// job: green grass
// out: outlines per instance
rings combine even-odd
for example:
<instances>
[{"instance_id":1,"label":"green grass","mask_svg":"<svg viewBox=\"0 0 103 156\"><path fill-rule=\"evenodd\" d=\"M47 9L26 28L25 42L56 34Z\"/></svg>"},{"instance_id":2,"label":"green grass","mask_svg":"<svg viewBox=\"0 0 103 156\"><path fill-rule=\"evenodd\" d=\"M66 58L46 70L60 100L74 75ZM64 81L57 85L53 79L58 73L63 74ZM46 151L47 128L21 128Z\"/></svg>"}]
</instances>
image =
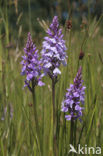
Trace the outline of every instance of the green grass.
<instances>
[{"instance_id":1,"label":"green grass","mask_svg":"<svg viewBox=\"0 0 103 156\"><path fill-rule=\"evenodd\" d=\"M85 105L85 109L83 113L83 122L81 123L77 120L76 137L76 146L79 142L84 147L86 143L88 146L101 146L103 149L103 132L102 134L103 126L103 64L100 58L100 56L103 60L103 37L100 35L99 26L97 28L97 24L95 20L89 24L90 25L88 33L86 37L87 41L83 46L83 50L85 54L84 58L79 61L78 59L82 44L85 36L85 32L80 31L76 31L66 32L65 38L68 49L67 51L68 59L66 67L61 67L62 74L59 78L59 81L56 85L56 102L58 122L58 127L57 131L58 137L59 156L67 156L69 149L69 143L71 133L70 128L70 122L64 120L64 115L61 111L61 103L64 97L66 90L72 82L77 73L78 65L81 65L83 68L83 75L84 85L86 86ZM21 68L20 61L23 54L23 49L24 45L21 46L18 51L18 53L16 47L7 49L6 46L9 42L9 33L8 20L2 16L3 20L2 23L5 29L6 37L0 41L0 105L0 118L2 117L3 113L5 107L7 107L7 112L4 120L0 122L0 156L39 156L40 152L38 145L38 142L36 134L34 116L32 103L32 95L26 87L23 91L24 77L20 76ZM53 139L52 133L53 129L52 102L51 82L49 78L45 76L44 81L46 85L43 87L36 87L36 96L37 110L40 129L40 135L42 147L42 156L52 156L53 154L52 137ZM10 118L10 110L11 106L13 109L13 119ZM39 50L40 48L40 43L37 43ZM19 43L22 41L19 37ZM1 30L0 32L0 36L2 36Z\"/></svg>"}]
</instances>

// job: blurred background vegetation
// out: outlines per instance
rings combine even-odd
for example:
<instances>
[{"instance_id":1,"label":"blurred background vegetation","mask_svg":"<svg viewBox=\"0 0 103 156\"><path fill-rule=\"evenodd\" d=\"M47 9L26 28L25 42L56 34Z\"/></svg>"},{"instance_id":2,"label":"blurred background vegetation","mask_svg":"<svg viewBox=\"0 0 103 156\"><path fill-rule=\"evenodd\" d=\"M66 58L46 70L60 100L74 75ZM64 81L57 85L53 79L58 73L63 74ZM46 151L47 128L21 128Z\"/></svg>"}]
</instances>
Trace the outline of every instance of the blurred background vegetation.
<instances>
[{"instance_id":1,"label":"blurred background vegetation","mask_svg":"<svg viewBox=\"0 0 103 156\"><path fill-rule=\"evenodd\" d=\"M85 21L87 24L92 18L96 17L98 20L101 15L103 11L103 0L56 0L58 1L52 0L0 0L0 23L2 26L1 30L5 35L5 31L4 24L2 21L2 20L7 19L9 30L9 39L11 40L12 37L16 39L15 40L17 39L17 35L18 31L21 35L21 38L26 33L29 31L33 31L33 33L34 35L39 37L40 33L42 30L39 23L37 19L51 20L54 15L58 15L60 20L63 25L67 19L72 19L73 27L75 29L79 29L82 22Z\"/></svg>"},{"instance_id":2,"label":"blurred background vegetation","mask_svg":"<svg viewBox=\"0 0 103 156\"><path fill-rule=\"evenodd\" d=\"M70 124L68 121L66 128L63 114L60 112L61 106L61 101L63 100L64 94L66 89L73 80L76 74L78 65L82 65L83 69L83 75L84 83L86 86L86 91L85 110L83 120L83 124L79 124L77 128L77 138L81 144L85 143L89 146L103 146L103 75L103 31L102 27L103 23L102 17L103 9L103 0L57 0L59 1L51 0L0 0L0 83L0 128L0 156L27 156L31 155L31 151L34 149L35 153L33 154L38 156L38 152L34 141L33 147L30 146L30 135L32 135L32 130L35 135L35 128L32 109L32 100L31 95L27 89L23 90L24 78L20 76L21 68L21 56L24 54L23 49L26 43L28 30L31 32L34 42L40 50L43 37L46 35L44 29L51 21L54 15L58 15L61 25L64 26L63 32L67 47L68 63L67 67L62 69L62 74L56 89L56 102L58 105L58 120L60 124L59 132L60 136L59 148L60 156L64 156L65 150L68 150L69 141L68 137L70 136L69 132ZM43 156L52 156L52 145L51 141L52 135L52 128L51 99L51 84L49 79L45 77L46 86L42 88L37 88L37 108L40 115L39 118L41 130L43 146ZM69 19L71 30L65 30L65 24ZM79 60L79 56L84 53L85 54L83 59Z\"/></svg>"}]
</instances>

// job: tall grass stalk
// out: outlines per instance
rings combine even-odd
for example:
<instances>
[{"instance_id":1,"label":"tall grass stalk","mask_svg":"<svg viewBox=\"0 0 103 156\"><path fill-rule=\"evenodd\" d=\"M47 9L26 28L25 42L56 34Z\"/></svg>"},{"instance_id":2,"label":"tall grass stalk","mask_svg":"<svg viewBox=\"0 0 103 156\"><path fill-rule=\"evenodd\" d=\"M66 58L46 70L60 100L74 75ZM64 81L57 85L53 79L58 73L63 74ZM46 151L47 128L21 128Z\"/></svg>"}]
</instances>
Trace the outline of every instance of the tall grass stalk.
<instances>
[{"instance_id":1,"label":"tall grass stalk","mask_svg":"<svg viewBox=\"0 0 103 156\"><path fill-rule=\"evenodd\" d=\"M32 0L28 0L28 8L29 20L29 30L32 34L32 29L31 16L31 2L30 1Z\"/></svg>"},{"instance_id":2,"label":"tall grass stalk","mask_svg":"<svg viewBox=\"0 0 103 156\"><path fill-rule=\"evenodd\" d=\"M36 100L35 91L35 87L33 83L33 80L32 82L32 92L33 104L34 112L35 126L36 130L37 140L39 145L40 155L42 155L42 143L41 139L40 132L39 124L37 111Z\"/></svg>"},{"instance_id":3,"label":"tall grass stalk","mask_svg":"<svg viewBox=\"0 0 103 156\"><path fill-rule=\"evenodd\" d=\"M57 156L58 154L57 148L58 150L57 145L57 141L56 130L57 122L56 124L57 120L56 116L57 112L55 102L55 87L56 83L54 79L52 79L52 98L53 112L53 148L54 156Z\"/></svg>"}]
</instances>

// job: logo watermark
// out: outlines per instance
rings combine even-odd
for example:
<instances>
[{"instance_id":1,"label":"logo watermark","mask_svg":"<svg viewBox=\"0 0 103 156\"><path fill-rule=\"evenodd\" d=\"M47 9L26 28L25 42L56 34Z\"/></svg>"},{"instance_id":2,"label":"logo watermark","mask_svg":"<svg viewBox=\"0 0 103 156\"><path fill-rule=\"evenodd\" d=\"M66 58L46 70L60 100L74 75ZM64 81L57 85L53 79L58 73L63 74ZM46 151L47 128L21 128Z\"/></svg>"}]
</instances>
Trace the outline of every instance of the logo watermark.
<instances>
[{"instance_id":1,"label":"logo watermark","mask_svg":"<svg viewBox=\"0 0 103 156\"><path fill-rule=\"evenodd\" d=\"M101 153L101 147L88 147L86 144L83 148L80 144L78 144L77 151L71 143L70 145L70 149L68 153L69 154L71 152L78 154L95 154L100 155Z\"/></svg>"}]
</instances>

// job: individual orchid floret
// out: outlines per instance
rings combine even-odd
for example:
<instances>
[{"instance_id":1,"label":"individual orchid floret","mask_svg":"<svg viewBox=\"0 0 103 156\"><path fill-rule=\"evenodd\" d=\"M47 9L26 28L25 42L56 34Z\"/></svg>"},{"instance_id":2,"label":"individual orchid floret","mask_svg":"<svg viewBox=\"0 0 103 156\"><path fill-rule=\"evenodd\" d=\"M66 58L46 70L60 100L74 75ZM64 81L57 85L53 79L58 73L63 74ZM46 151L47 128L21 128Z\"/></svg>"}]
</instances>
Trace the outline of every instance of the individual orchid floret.
<instances>
[{"instance_id":1,"label":"individual orchid floret","mask_svg":"<svg viewBox=\"0 0 103 156\"><path fill-rule=\"evenodd\" d=\"M47 34L48 36L44 38L44 41L43 42L41 54L42 54L42 61L43 65L44 73L50 75L48 76L52 79L56 77L57 77L58 74L61 74L61 72L59 68L60 66L60 64L66 65L67 64L66 61L67 56L65 51L66 51L67 47L66 49L65 41L63 40L63 36L62 31L59 27L58 17L56 16L54 16L52 23L49 28L48 27Z\"/></svg>"},{"instance_id":2,"label":"individual orchid floret","mask_svg":"<svg viewBox=\"0 0 103 156\"><path fill-rule=\"evenodd\" d=\"M84 105L84 101L85 97L84 98L85 92L85 88L87 87L83 86L82 73L82 68L80 67L77 74L75 79L74 80L74 84L71 84L69 89L67 89L67 93L66 93L64 101L62 103L62 112L65 112L66 113L65 118L68 120L76 120L78 117L80 121L81 120L82 112L82 110L85 108L81 106Z\"/></svg>"},{"instance_id":3,"label":"individual orchid floret","mask_svg":"<svg viewBox=\"0 0 103 156\"><path fill-rule=\"evenodd\" d=\"M26 75L26 78L24 87L28 86L27 87L31 90L32 89L31 84L33 84L33 86L37 85L41 86L45 84L41 81L41 80L43 76L43 74L41 74L42 69L41 62L39 59L38 50L37 50L35 45L32 40L30 32L29 31L28 36L27 43L25 48L24 49L25 55L21 57L23 58L23 59L21 63L22 65L22 70L21 74L24 75Z\"/></svg>"}]
</instances>

